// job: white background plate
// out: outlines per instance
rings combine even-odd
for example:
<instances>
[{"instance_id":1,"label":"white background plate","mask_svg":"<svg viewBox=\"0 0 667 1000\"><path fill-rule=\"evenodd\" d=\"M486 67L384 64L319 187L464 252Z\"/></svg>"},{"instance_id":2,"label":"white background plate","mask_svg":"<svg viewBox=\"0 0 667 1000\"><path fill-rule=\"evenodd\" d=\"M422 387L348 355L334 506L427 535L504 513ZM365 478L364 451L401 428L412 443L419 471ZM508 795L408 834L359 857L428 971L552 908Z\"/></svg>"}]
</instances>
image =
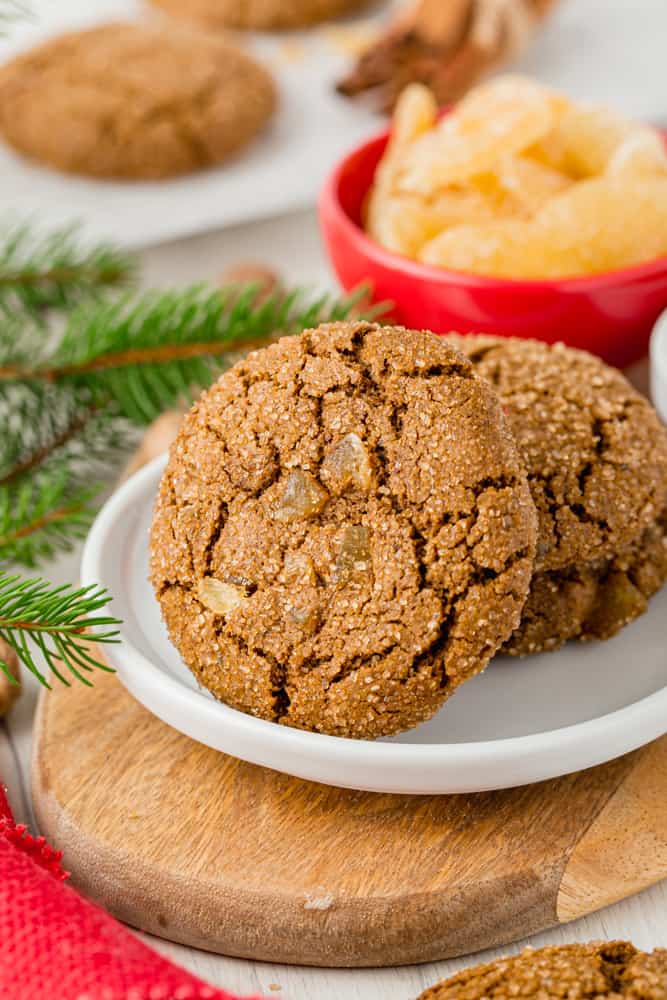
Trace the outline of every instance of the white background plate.
<instances>
[{"instance_id":1,"label":"white background plate","mask_svg":"<svg viewBox=\"0 0 667 1000\"><path fill-rule=\"evenodd\" d=\"M382 126L382 119L367 109L336 95L334 85L351 60L331 39L331 27L279 36L239 36L275 76L279 92L279 110L267 130L239 156L220 167L161 182L105 181L65 175L30 162L0 143L0 203L20 215L36 215L44 225L69 223L74 219L84 220L91 235L108 238L128 246L141 246L224 225L245 222L311 205L328 170L343 153ZM12 25L10 35L0 39L0 59L62 30L83 27L109 20L152 20L161 24L165 18L149 4L131 0L27 0L34 15L32 21ZM354 20L339 23L354 25Z\"/></svg>"},{"instance_id":2,"label":"white background plate","mask_svg":"<svg viewBox=\"0 0 667 1000\"><path fill-rule=\"evenodd\" d=\"M303 732L244 715L223 705L199 687L168 640L148 579L148 534L153 502L165 457L148 465L118 490L99 515L85 545L82 567L82 582L103 584L114 596L110 611L123 620L121 644L104 648L124 684L145 707L178 730L208 746L243 759L315 781L373 791L407 793L443 793L470 792L530 783L596 765L647 743L667 731L667 587L652 601L649 612L608 643L571 644L559 652L522 660L496 659L483 675L465 684L433 719L414 730L386 741L362 742Z\"/></svg>"},{"instance_id":3,"label":"white background plate","mask_svg":"<svg viewBox=\"0 0 667 1000\"><path fill-rule=\"evenodd\" d=\"M91 235L113 239L128 246L142 246L221 226L254 220L313 204L324 177L343 153L382 126L382 119L363 107L335 95L333 85L351 63L351 57L332 41L331 28L316 28L311 31L283 36L247 36L248 44L276 75L280 93L280 109L271 128L241 156L223 167L163 182L106 182L66 176L23 160L0 142L0 212L8 209L20 216L35 216L45 226L84 220ZM664 81L664 46L667 35L667 4L662 0L563 0L518 68L581 98L607 102L630 114L654 121L667 120ZM134 0L27 0L33 21L12 25L7 38L0 38L0 60L56 32L106 20L156 17L147 3ZM380 20L395 0L384 0L357 21ZM623 66L623 72L608 72L613 66ZM288 62L287 52L302 54Z\"/></svg>"}]
</instances>

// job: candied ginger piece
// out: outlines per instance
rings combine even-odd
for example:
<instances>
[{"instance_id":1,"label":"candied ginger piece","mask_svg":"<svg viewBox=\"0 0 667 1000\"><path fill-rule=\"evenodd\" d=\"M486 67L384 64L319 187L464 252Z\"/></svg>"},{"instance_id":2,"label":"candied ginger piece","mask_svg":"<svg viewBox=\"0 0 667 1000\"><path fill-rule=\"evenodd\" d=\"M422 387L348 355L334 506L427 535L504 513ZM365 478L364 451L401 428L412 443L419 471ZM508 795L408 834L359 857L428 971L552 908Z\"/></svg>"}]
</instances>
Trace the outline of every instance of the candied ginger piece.
<instances>
[{"instance_id":1,"label":"candied ginger piece","mask_svg":"<svg viewBox=\"0 0 667 1000\"><path fill-rule=\"evenodd\" d=\"M326 457L322 465L322 475L340 492L352 484L367 493L373 484L373 475L369 452L364 444L357 434L349 432Z\"/></svg>"},{"instance_id":2,"label":"candied ginger piece","mask_svg":"<svg viewBox=\"0 0 667 1000\"><path fill-rule=\"evenodd\" d=\"M291 606L287 612L289 618L304 632L311 635L316 631L319 620L319 614L317 608L313 607L302 607Z\"/></svg>"},{"instance_id":3,"label":"candied ginger piece","mask_svg":"<svg viewBox=\"0 0 667 1000\"><path fill-rule=\"evenodd\" d=\"M517 153L535 143L553 127L559 100L547 89L523 78L505 77L492 81L473 90L450 115L445 116L438 126L418 138L405 153L396 179L401 190L432 194L444 186L490 170L500 157Z\"/></svg>"},{"instance_id":4,"label":"candied ginger piece","mask_svg":"<svg viewBox=\"0 0 667 1000\"><path fill-rule=\"evenodd\" d=\"M615 151L638 127L632 122L606 108L592 105L570 104L556 122L554 128L532 152L545 159L553 167L575 178L587 178L603 173Z\"/></svg>"},{"instance_id":5,"label":"candied ginger piece","mask_svg":"<svg viewBox=\"0 0 667 1000\"><path fill-rule=\"evenodd\" d=\"M289 475L282 498L275 512L276 519L285 522L289 522L314 516L322 511L328 500L328 493L310 473L297 469Z\"/></svg>"},{"instance_id":6,"label":"candied ginger piece","mask_svg":"<svg viewBox=\"0 0 667 1000\"><path fill-rule=\"evenodd\" d=\"M667 151L662 137L654 129L647 127L640 127L626 138L616 149L610 159L606 169L607 174L611 176L620 176L628 174L667 173Z\"/></svg>"},{"instance_id":7,"label":"candied ginger piece","mask_svg":"<svg viewBox=\"0 0 667 1000\"><path fill-rule=\"evenodd\" d=\"M495 216L496 210L490 199L473 185L448 187L430 199L411 194L385 194L376 190L370 196L366 225L367 232L377 243L394 252L410 257L415 257L422 246L445 229L466 222L485 221Z\"/></svg>"},{"instance_id":8,"label":"candied ginger piece","mask_svg":"<svg viewBox=\"0 0 667 1000\"><path fill-rule=\"evenodd\" d=\"M300 552L288 552L285 557L285 574L288 582L298 584L313 586L317 584L317 577L315 567L313 561L306 553Z\"/></svg>"},{"instance_id":9,"label":"candied ginger piece","mask_svg":"<svg viewBox=\"0 0 667 1000\"><path fill-rule=\"evenodd\" d=\"M403 147L409 144L420 135L432 128L437 123L438 113L438 106L433 92L427 87L417 82L408 85L402 92L398 100L393 114L391 143L398 147Z\"/></svg>"},{"instance_id":10,"label":"candied ginger piece","mask_svg":"<svg viewBox=\"0 0 667 1000\"><path fill-rule=\"evenodd\" d=\"M419 256L420 261L428 265L459 271L504 277L535 277L541 274L546 266L549 250L547 246L540 247L532 223L528 221L502 220L482 225L467 225L455 227L441 234L423 248Z\"/></svg>"},{"instance_id":11,"label":"candied ginger piece","mask_svg":"<svg viewBox=\"0 0 667 1000\"><path fill-rule=\"evenodd\" d=\"M398 101L394 112L390 137L387 147L377 171L375 184L379 187L390 187L403 154L419 136L427 132L437 123L438 109L433 93L422 84L412 83L404 89Z\"/></svg>"},{"instance_id":12,"label":"candied ginger piece","mask_svg":"<svg viewBox=\"0 0 667 1000\"><path fill-rule=\"evenodd\" d=\"M500 190L504 193L506 202L512 201L513 214L508 204L505 213L532 217L551 198L563 191L571 185L572 180L563 173L523 156L506 156L501 159L494 169L493 175Z\"/></svg>"},{"instance_id":13,"label":"candied ginger piece","mask_svg":"<svg viewBox=\"0 0 667 1000\"><path fill-rule=\"evenodd\" d=\"M577 184L547 204L537 217L538 227L549 242L554 262L554 273L563 275L596 273L633 265L654 259L667 253L667 178L660 175L601 177Z\"/></svg>"},{"instance_id":14,"label":"candied ginger piece","mask_svg":"<svg viewBox=\"0 0 667 1000\"><path fill-rule=\"evenodd\" d=\"M237 608L246 600L247 594L244 586L238 587L209 576L199 580L197 591L199 600L206 608L225 617Z\"/></svg>"},{"instance_id":15,"label":"candied ginger piece","mask_svg":"<svg viewBox=\"0 0 667 1000\"><path fill-rule=\"evenodd\" d=\"M349 526L345 529L335 565L334 577L335 581L341 581L353 575L367 575L370 571L372 563L370 548L370 537L368 528L360 525Z\"/></svg>"}]
</instances>

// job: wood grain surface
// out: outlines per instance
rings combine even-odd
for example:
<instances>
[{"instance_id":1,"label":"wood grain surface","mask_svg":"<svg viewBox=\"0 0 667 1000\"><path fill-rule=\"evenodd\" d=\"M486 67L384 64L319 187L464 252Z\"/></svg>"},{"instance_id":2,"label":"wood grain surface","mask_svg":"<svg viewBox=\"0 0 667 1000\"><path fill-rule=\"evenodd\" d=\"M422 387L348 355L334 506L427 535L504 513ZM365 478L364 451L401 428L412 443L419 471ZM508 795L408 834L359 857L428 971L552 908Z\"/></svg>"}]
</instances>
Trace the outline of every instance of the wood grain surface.
<instances>
[{"instance_id":1,"label":"wood grain surface","mask_svg":"<svg viewBox=\"0 0 667 1000\"><path fill-rule=\"evenodd\" d=\"M667 738L607 765L527 788L474 795L417 797L361 793L305 782L233 759L187 739L152 716L125 691L114 676L99 676L94 688L56 689L40 699L33 762L33 804L42 833L65 848L65 864L78 886L126 922L168 939L224 954L289 963L354 967L415 963L463 954L505 943L590 911L667 876Z\"/></svg>"}]
</instances>

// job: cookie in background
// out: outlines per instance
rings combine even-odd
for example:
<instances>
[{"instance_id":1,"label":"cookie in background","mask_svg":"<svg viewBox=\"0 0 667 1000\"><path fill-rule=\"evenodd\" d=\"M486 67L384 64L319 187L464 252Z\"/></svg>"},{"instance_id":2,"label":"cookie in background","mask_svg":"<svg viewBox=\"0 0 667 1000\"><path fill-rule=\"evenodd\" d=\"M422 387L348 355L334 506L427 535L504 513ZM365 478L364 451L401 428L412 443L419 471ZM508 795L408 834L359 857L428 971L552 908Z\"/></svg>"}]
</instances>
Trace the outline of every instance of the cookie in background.
<instances>
[{"instance_id":1,"label":"cookie in background","mask_svg":"<svg viewBox=\"0 0 667 1000\"><path fill-rule=\"evenodd\" d=\"M156 6L173 15L197 21L211 28L231 28L272 31L306 27L356 11L368 5L369 0L149 0Z\"/></svg>"},{"instance_id":2,"label":"cookie in background","mask_svg":"<svg viewBox=\"0 0 667 1000\"><path fill-rule=\"evenodd\" d=\"M16 150L57 170L100 178L159 179L199 170L222 162L243 150L265 128L276 106L276 91L270 75L256 60L227 39L192 29L136 24L110 23L57 36L14 58L0 68L0 134Z\"/></svg>"}]
</instances>

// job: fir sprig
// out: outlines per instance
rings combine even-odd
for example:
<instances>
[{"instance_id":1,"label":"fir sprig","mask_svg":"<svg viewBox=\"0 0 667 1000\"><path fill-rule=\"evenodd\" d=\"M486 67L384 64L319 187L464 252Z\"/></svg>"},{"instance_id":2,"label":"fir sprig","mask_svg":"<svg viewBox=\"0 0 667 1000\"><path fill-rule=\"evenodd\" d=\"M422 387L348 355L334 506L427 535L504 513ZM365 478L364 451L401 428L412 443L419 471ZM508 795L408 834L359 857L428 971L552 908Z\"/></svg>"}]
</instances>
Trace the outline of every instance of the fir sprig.
<instances>
[{"instance_id":1,"label":"fir sprig","mask_svg":"<svg viewBox=\"0 0 667 1000\"><path fill-rule=\"evenodd\" d=\"M66 309L101 292L128 284L134 278L136 270L134 258L106 244L82 245L77 226L68 227L46 234L36 234L31 226L24 224L5 225L5 235L0 251L0 307L8 314L14 314L18 308L37 316L51 309Z\"/></svg>"},{"instance_id":2,"label":"fir sprig","mask_svg":"<svg viewBox=\"0 0 667 1000\"><path fill-rule=\"evenodd\" d=\"M28 482L14 490L0 489L0 551L7 562L33 567L60 551L69 549L74 541L84 538L94 516L93 498L100 492L100 486L72 488L72 484L68 481L67 470L63 469L49 478L42 478L34 483Z\"/></svg>"},{"instance_id":3,"label":"fir sprig","mask_svg":"<svg viewBox=\"0 0 667 1000\"><path fill-rule=\"evenodd\" d=\"M39 579L26 580L0 572L0 636L16 653L20 660L44 686L49 687L48 679L39 668L33 654L34 647L39 651L50 671L63 683L70 684L63 671L66 670L83 683L90 686L91 682L86 675L96 669L109 670L107 666L92 654L87 629L95 629L94 643L110 643L118 641L118 620L100 612L108 604L109 596L102 588L92 587L77 588L67 585L54 587ZM0 669L13 681L8 665L0 659Z\"/></svg>"},{"instance_id":4,"label":"fir sprig","mask_svg":"<svg viewBox=\"0 0 667 1000\"><path fill-rule=\"evenodd\" d=\"M29 358L4 360L0 343L0 385L20 381L87 389L100 404L115 403L120 413L136 424L147 424L177 400L188 399L193 389L205 388L224 365L225 356L264 344L278 333L294 333L321 322L330 321L349 315L361 293L339 300L327 296L310 299L300 289L287 295L278 292L257 306L255 287L214 289L198 286L182 291L153 292L102 303L87 304L73 311L56 342Z\"/></svg>"}]
</instances>

